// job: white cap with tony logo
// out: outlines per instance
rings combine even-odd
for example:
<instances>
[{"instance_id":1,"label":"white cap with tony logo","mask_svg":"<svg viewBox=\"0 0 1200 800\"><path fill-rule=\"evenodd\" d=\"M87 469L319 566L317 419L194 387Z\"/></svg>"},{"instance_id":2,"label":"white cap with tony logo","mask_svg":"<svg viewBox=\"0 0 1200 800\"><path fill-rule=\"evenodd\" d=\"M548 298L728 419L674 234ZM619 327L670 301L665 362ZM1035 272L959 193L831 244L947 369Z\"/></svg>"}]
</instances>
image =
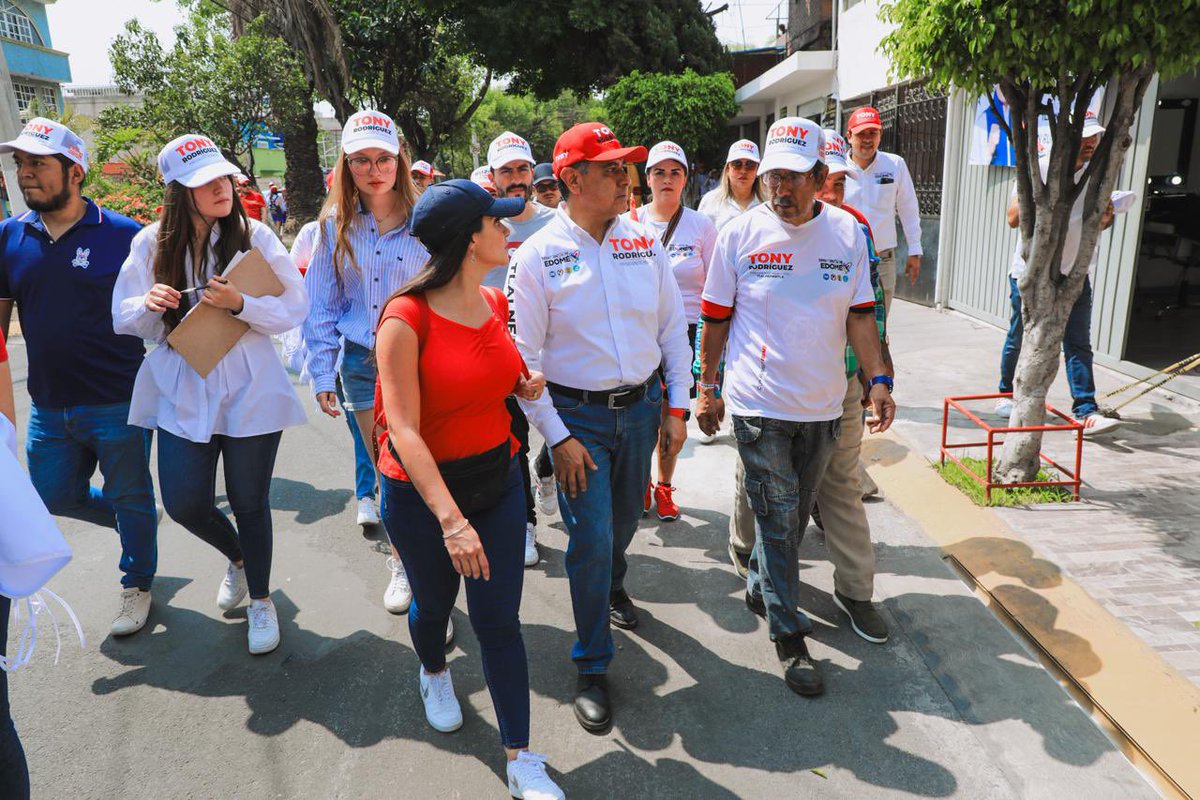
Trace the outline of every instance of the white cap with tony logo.
<instances>
[{"instance_id":1,"label":"white cap with tony logo","mask_svg":"<svg viewBox=\"0 0 1200 800\"><path fill-rule=\"evenodd\" d=\"M824 129L824 144L823 153L824 161L828 168L830 174L846 173L848 177L856 179L856 175L849 167L848 160L848 147L846 141L835 129Z\"/></svg>"},{"instance_id":2,"label":"white cap with tony logo","mask_svg":"<svg viewBox=\"0 0 1200 800\"><path fill-rule=\"evenodd\" d=\"M527 161L531 167L536 164L529 143L522 137L510 131L505 131L491 142L488 149L487 158L488 166L493 170L498 169L513 161Z\"/></svg>"},{"instance_id":3,"label":"white cap with tony logo","mask_svg":"<svg viewBox=\"0 0 1200 800\"><path fill-rule=\"evenodd\" d=\"M15 140L0 144L0 153L10 153L16 151L40 156L61 155L82 167L86 173L88 167L86 143L70 129L58 122L42 117L38 117L29 121Z\"/></svg>"},{"instance_id":4,"label":"white cap with tony logo","mask_svg":"<svg viewBox=\"0 0 1200 800\"><path fill-rule=\"evenodd\" d=\"M240 168L226 159L212 139L198 134L186 134L169 142L158 154L158 166L165 183L178 182L188 188L198 188L220 177L240 174Z\"/></svg>"},{"instance_id":5,"label":"white cap with tony logo","mask_svg":"<svg viewBox=\"0 0 1200 800\"><path fill-rule=\"evenodd\" d=\"M786 170L796 172L808 172L818 163L823 162L823 143L824 137L821 127L813 121L798 117L786 117L775 122L768 130L762 160L759 166L760 174L776 170Z\"/></svg>"},{"instance_id":6,"label":"white cap with tony logo","mask_svg":"<svg viewBox=\"0 0 1200 800\"><path fill-rule=\"evenodd\" d=\"M730 146L727 157L726 163L741 160L749 160L757 163L761 162L761 158L759 148L757 144L751 140L747 139L742 139L735 142Z\"/></svg>"},{"instance_id":7,"label":"white cap with tony logo","mask_svg":"<svg viewBox=\"0 0 1200 800\"><path fill-rule=\"evenodd\" d=\"M369 148L379 148L393 155L398 155L400 151L400 143L395 122L390 116L378 111L368 109L357 112L351 116L343 128L342 141L342 149L345 154L350 155Z\"/></svg>"},{"instance_id":8,"label":"white cap with tony logo","mask_svg":"<svg viewBox=\"0 0 1200 800\"><path fill-rule=\"evenodd\" d=\"M1082 131L1082 138L1088 138L1105 133L1105 127L1101 126L1097 113L1089 109L1085 114L1084 125Z\"/></svg>"},{"instance_id":9,"label":"white cap with tony logo","mask_svg":"<svg viewBox=\"0 0 1200 800\"><path fill-rule=\"evenodd\" d=\"M671 160L679 162L686 172L688 168L688 163L682 147L671 141L667 140L655 144L649 151L644 168L648 171L660 162Z\"/></svg>"}]
</instances>

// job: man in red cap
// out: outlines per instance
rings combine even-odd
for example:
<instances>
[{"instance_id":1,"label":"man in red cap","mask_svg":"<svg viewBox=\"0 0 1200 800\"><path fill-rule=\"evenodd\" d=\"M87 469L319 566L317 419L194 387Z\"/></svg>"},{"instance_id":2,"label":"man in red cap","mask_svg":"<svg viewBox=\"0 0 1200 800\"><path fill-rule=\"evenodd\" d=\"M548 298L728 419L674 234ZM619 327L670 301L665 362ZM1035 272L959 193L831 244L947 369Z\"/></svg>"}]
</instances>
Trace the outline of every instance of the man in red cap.
<instances>
[{"instance_id":1,"label":"man in red cap","mask_svg":"<svg viewBox=\"0 0 1200 800\"><path fill-rule=\"evenodd\" d=\"M922 250L919 209L912 178L903 157L879 150L882 128L882 122L878 111L870 106L856 109L849 117L848 126L851 154L850 173L854 179L846 183L845 201L863 212L869 221L880 261L878 271L884 289L885 303L889 313L897 279L895 260L895 248L897 244L896 217L900 218L908 246L908 255L905 272L911 284L915 284L920 270Z\"/></svg>"},{"instance_id":2,"label":"man in red cap","mask_svg":"<svg viewBox=\"0 0 1200 800\"><path fill-rule=\"evenodd\" d=\"M603 733L612 723L605 675L614 651L610 624L628 629L638 625L637 613L624 587L626 567L625 553L640 520L664 403L669 404L662 444L676 454L686 438L692 358L681 296L661 244L638 224L619 217L627 208L627 163L646 160L645 147L622 147L612 131L600 123L586 122L567 130L556 143L553 166L565 204L516 251L512 282L517 344L529 368L545 373L548 391L540 401L521 403L529 419L549 443L558 484L560 510L570 536L565 561L578 637L571 653L580 673L574 707L577 719L588 732ZM666 395L657 369L665 366Z\"/></svg>"}]
</instances>

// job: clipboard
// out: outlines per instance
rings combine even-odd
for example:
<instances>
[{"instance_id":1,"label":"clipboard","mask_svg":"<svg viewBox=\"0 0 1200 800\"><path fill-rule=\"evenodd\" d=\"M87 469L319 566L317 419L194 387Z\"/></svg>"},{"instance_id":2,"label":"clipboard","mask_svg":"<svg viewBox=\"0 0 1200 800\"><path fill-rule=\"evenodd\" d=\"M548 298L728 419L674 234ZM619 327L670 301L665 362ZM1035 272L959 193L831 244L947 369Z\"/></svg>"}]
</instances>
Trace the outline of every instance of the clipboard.
<instances>
[{"instance_id":1,"label":"clipboard","mask_svg":"<svg viewBox=\"0 0 1200 800\"><path fill-rule=\"evenodd\" d=\"M221 360L250 328L247 323L235 317L227 310L197 302L171 334L167 337L167 341L202 378L206 378ZM256 247L233 258L222 274L243 294L251 297L278 296L283 295L284 287L267 260Z\"/></svg>"}]
</instances>

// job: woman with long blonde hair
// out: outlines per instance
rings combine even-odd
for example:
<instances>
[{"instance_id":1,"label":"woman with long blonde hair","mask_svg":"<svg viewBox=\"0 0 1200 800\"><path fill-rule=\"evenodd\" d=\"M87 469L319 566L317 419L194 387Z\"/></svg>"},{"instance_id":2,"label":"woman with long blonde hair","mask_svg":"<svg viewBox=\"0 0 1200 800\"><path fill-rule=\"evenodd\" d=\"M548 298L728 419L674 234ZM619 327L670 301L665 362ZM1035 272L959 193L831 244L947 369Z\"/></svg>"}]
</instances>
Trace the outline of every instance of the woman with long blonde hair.
<instances>
[{"instance_id":1,"label":"woman with long blonde hair","mask_svg":"<svg viewBox=\"0 0 1200 800\"><path fill-rule=\"evenodd\" d=\"M761 159L758 147L753 141L742 138L731 145L719 185L702 197L697 210L709 218L719 230L728 222L765 201L765 194L758 173L758 165Z\"/></svg>"},{"instance_id":2,"label":"woman with long blonde hair","mask_svg":"<svg viewBox=\"0 0 1200 800\"><path fill-rule=\"evenodd\" d=\"M418 196L394 121L381 111L363 110L351 116L343 130L342 154L334 168L331 189L321 213L318 239L305 277L312 308L303 328L307 369L315 396L323 414L339 417L343 410L354 415L364 442L372 442L376 366L371 357L377 320L388 298L423 269L430 256L425 248L409 231L409 217ZM392 613L405 613L413 596L402 564L394 552L388 563L392 575L384 597L385 608ZM359 500L359 524L374 525L380 520L372 497ZM336 390L339 377L346 401L339 407Z\"/></svg>"}]
</instances>

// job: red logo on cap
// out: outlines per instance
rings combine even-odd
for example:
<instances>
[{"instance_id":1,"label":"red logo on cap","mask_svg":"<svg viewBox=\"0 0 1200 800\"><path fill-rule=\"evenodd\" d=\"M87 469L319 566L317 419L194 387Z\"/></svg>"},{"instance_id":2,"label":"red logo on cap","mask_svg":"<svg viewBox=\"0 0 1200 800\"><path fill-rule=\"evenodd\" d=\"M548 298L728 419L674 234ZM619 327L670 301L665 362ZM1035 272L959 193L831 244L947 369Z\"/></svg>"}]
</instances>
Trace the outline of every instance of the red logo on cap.
<instances>
[{"instance_id":1,"label":"red logo on cap","mask_svg":"<svg viewBox=\"0 0 1200 800\"><path fill-rule=\"evenodd\" d=\"M377 115L364 114L354 118L354 125L357 127L380 126L389 131L391 130L391 121L384 117Z\"/></svg>"},{"instance_id":2,"label":"red logo on cap","mask_svg":"<svg viewBox=\"0 0 1200 800\"><path fill-rule=\"evenodd\" d=\"M188 140L176 148L177 153L182 156L186 153L190 153L203 148L216 148L215 143L210 139L198 136Z\"/></svg>"},{"instance_id":3,"label":"red logo on cap","mask_svg":"<svg viewBox=\"0 0 1200 800\"><path fill-rule=\"evenodd\" d=\"M873 126L882 128L881 118L878 111L871 107L864 107L857 110L851 115L847 126L852 133L866 126Z\"/></svg>"},{"instance_id":4,"label":"red logo on cap","mask_svg":"<svg viewBox=\"0 0 1200 800\"><path fill-rule=\"evenodd\" d=\"M770 129L768 137L798 137L802 140L806 140L808 130L798 125L778 125Z\"/></svg>"}]
</instances>

